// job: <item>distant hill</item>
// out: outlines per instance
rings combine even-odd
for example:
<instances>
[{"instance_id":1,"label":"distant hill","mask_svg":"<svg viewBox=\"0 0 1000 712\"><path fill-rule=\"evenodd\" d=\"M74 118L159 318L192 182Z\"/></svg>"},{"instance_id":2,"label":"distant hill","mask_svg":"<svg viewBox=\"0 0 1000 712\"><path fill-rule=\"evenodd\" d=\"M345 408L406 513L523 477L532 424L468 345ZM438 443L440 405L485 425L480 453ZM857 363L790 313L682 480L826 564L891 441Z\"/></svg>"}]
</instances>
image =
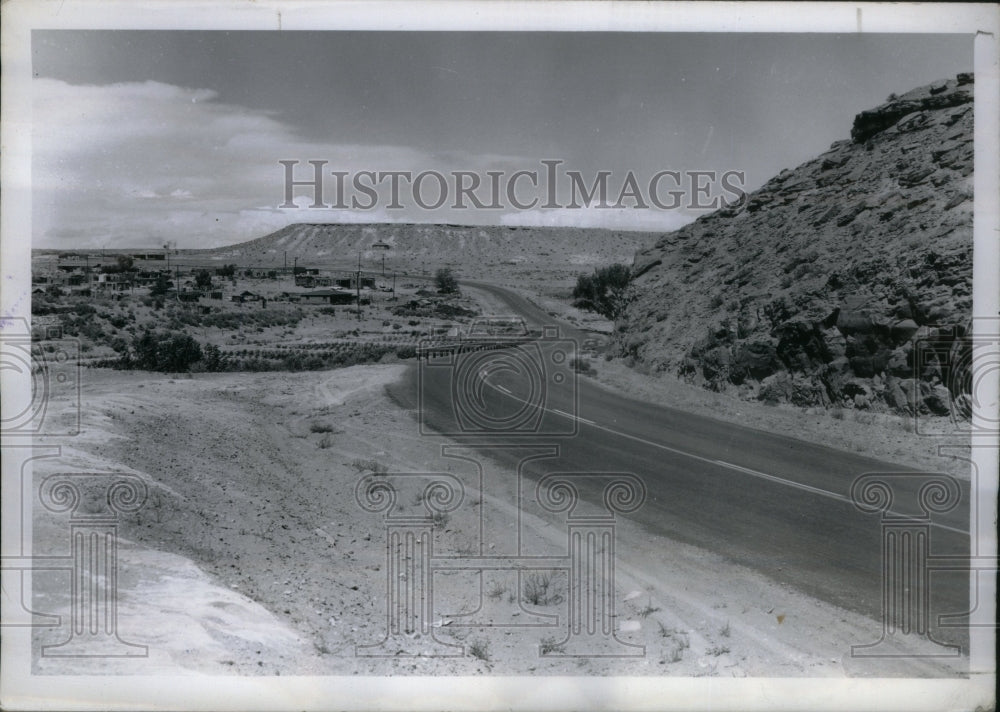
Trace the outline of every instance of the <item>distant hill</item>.
<instances>
[{"instance_id":1,"label":"distant hill","mask_svg":"<svg viewBox=\"0 0 1000 712\"><path fill-rule=\"evenodd\" d=\"M914 366L915 344L921 339L943 354L962 345L955 337L968 327L972 306L973 75L961 74L956 78L916 89L856 116L849 140L836 141L824 155L779 174L740 205L719 210L661 238L636 254L634 271L639 295L620 324L622 351L655 370L668 370L714 390L736 390L745 397L799 404L947 413L951 396L947 357Z\"/></svg>"},{"instance_id":2,"label":"distant hill","mask_svg":"<svg viewBox=\"0 0 1000 712\"><path fill-rule=\"evenodd\" d=\"M570 274L589 271L595 266L616 262L630 263L636 251L656 240L657 234L589 228L478 226L386 223L378 224L321 224L294 224L256 240L200 252L224 260L232 259L241 263L282 264L286 251L289 265L296 256L299 264L353 263L360 252L365 263L370 265L384 254L396 269L433 269L446 265L458 267L463 276L486 278L507 275L513 271L545 269Z\"/></svg>"}]
</instances>

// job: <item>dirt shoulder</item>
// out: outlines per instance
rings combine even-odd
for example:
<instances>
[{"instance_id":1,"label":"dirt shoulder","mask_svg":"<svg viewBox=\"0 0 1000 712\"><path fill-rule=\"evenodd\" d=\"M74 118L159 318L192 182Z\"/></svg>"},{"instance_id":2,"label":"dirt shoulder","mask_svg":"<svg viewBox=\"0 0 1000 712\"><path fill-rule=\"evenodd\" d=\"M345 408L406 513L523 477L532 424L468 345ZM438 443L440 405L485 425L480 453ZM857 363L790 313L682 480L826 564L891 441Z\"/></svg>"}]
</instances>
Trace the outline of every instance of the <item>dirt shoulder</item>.
<instances>
[{"instance_id":1,"label":"dirt shoulder","mask_svg":"<svg viewBox=\"0 0 1000 712\"><path fill-rule=\"evenodd\" d=\"M947 436L939 434L954 432L955 427L948 417L921 415L918 420L910 416L845 409L801 408L787 404L772 405L740 399L733 393L713 392L685 382L667 373L653 373L629 366L623 359L592 355L590 362L596 373L588 374L595 383L636 399L659 404L772 433L790 436L806 441L929 472L946 472L968 480L971 472L969 438L955 435ZM529 293L529 299L553 316L581 329L606 337L613 329L613 323L592 313L576 309L552 293L536 290Z\"/></svg>"},{"instance_id":2,"label":"dirt shoulder","mask_svg":"<svg viewBox=\"0 0 1000 712\"><path fill-rule=\"evenodd\" d=\"M308 373L200 374L184 377L94 369L85 371L83 433L57 458L36 462L35 480L55 471L127 471L143 478L150 490L146 507L121 521L120 636L150 648L149 657L118 661L101 671L142 674L165 671L220 674L447 674L747 676L941 675L949 670L932 662L852 659L850 645L872 642L880 635L879 623L810 598L706 551L655 537L625 519L618 522L614 628L621 641L645 648L629 658L558 658L569 606L566 573L550 572L542 596L530 596L527 580L508 573L440 573L434 576L434 638L462 654L455 657L359 657L357 647L383 640L386 632L386 530L380 514L362 510L355 496L358 480L375 472L447 473L464 483L464 499L433 531L434 551L447 556L470 555L483 532L482 551L505 553L519 536L532 549L550 556L566 555L566 516L518 509L518 475L481 456L476 464L442 454L443 439L420 436L414 413L399 409L385 394L384 385L399 378L406 366L387 363ZM60 516L35 508L35 551L64 554L68 526ZM36 608L68 614L68 589L65 578L36 576ZM39 673L92 672L95 661L35 657ZM420 495L410 493L395 503L401 513L424 512ZM65 628L39 631L35 644L58 642L67 636ZM560 626L524 627L519 621L550 622L557 614Z\"/></svg>"}]
</instances>

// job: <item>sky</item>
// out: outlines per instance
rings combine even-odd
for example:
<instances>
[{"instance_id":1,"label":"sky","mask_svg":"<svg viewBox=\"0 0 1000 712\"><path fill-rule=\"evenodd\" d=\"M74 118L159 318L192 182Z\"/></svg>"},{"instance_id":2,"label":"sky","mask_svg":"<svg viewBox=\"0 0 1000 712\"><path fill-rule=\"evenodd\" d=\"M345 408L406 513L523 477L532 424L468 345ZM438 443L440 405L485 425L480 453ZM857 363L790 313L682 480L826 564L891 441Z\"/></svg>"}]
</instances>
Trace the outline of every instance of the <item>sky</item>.
<instances>
[{"instance_id":1,"label":"sky","mask_svg":"<svg viewBox=\"0 0 1000 712\"><path fill-rule=\"evenodd\" d=\"M35 30L32 34L33 108L33 245L42 249L140 246L210 247L257 238L292 222L423 222L566 225L670 231L705 212L691 208L690 177L660 179L660 208L649 199L651 178L662 171L741 171L743 178L729 180L751 192L777 173L818 155L834 141L848 139L854 114L884 102L887 96L973 69L971 35L384 32L113 31ZM578 171L586 189L606 170L612 205L630 172L635 176L640 199L627 198L617 210L580 197L575 208L542 209L548 197L543 159L559 161L555 203L571 203L569 171ZM419 202L405 181L395 208L384 180L374 201L352 188L361 171L439 171L446 179L447 200L440 209L430 209L441 189L433 179L424 181ZM344 208L310 209L315 199L311 186L293 186L293 208L285 208L285 170L280 160L296 160L294 180L312 178L311 160L324 160L324 204L336 203L334 171L346 173ZM502 207L455 209L454 170L479 176L481 202ZM538 188L522 176L513 196L523 205L538 197L536 206L518 210L504 192L508 178L522 170L538 173ZM489 172L502 171L500 201L490 199ZM718 179L702 178L712 197L728 198ZM689 192L675 207L664 194L679 187Z\"/></svg>"}]
</instances>

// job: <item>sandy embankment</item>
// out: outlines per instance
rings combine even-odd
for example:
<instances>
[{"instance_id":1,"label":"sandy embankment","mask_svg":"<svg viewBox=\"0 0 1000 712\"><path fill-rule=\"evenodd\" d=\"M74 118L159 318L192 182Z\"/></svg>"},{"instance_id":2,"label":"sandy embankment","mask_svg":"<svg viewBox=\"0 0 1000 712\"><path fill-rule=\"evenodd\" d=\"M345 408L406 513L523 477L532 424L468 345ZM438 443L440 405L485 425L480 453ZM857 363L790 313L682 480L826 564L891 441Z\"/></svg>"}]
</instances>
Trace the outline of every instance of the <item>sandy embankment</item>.
<instances>
[{"instance_id":1,"label":"sandy embankment","mask_svg":"<svg viewBox=\"0 0 1000 712\"><path fill-rule=\"evenodd\" d=\"M479 578L468 573L436 575L434 601L437 639L466 645L464 658L357 658L354 646L378 641L385 633L385 531L379 515L363 511L354 499L354 486L372 460L394 472L448 472L466 482L465 501L434 534L435 552L467 555L478 532L480 507L485 516L486 549L509 547L516 521L516 476L483 459L486 492L478 491L472 465L440 456L441 439L420 437L414 415L389 401L383 385L399 377L405 366L388 364L309 373L202 374L186 377L93 370L85 372L83 433L59 459L41 460L35 466L36 479L54 471L130 471L149 483L149 504L121 525L120 633L123 639L150 646L150 657L106 662L35 658L38 673L95 670L141 674L166 671L211 674L582 674L762 676L810 676L942 674L933 663L865 662L850 658L850 646L876 640L880 624L807 597L702 550L653 537L627 521L617 527L617 627L621 640L646 645L644 656L626 659L551 658L538 655L542 640L564 638L564 628L461 628L461 616L480 605ZM503 616L529 616L531 612L566 615L565 575L553 575L549 605L519 608L516 578L491 573L481 582ZM523 538L551 551L566 550L565 522L558 517L523 514ZM36 513L35 552L64 553L67 523L57 515ZM66 578L36 575L36 609L68 614ZM39 632L36 643L61 641L65 629ZM418 498L398 501L402 510L420 510Z\"/></svg>"}]
</instances>

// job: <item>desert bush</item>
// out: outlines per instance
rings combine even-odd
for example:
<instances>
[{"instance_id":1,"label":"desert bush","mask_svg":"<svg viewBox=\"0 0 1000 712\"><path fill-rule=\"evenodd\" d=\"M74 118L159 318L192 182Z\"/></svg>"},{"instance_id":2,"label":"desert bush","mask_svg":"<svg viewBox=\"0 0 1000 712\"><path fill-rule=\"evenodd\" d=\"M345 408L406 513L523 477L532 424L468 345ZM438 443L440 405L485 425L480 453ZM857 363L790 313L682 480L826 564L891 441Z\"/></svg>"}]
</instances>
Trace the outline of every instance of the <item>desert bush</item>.
<instances>
[{"instance_id":1,"label":"desert bush","mask_svg":"<svg viewBox=\"0 0 1000 712\"><path fill-rule=\"evenodd\" d=\"M555 637L548 637L541 640L540 651L543 656L554 652L564 652L564 646L556 642Z\"/></svg>"},{"instance_id":2,"label":"desert bush","mask_svg":"<svg viewBox=\"0 0 1000 712\"><path fill-rule=\"evenodd\" d=\"M570 360L569 365L578 373L590 376L596 375L596 370L588 360L575 357Z\"/></svg>"},{"instance_id":3,"label":"desert bush","mask_svg":"<svg viewBox=\"0 0 1000 712\"><path fill-rule=\"evenodd\" d=\"M309 425L310 432L315 434L322 433L332 433L334 429L333 425L323 422L314 421Z\"/></svg>"},{"instance_id":4,"label":"desert bush","mask_svg":"<svg viewBox=\"0 0 1000 712\"><path fill-rule=\"evenodd\" d=\"M373 459L355 459L351 464L352 467L359 472L371 472L375 474L385 474L388 472L388 468L385 464Z\"/></svg>"},{"instance_id":5,"label":"desert bush","mask_svg":"<svg viewBox=\"0 0 1000 712\"><path fill-rule=\"evenodd\" d=\"M201 347L189 334L167 330L165 331L146 331L134 338L130 348L121 355L118 366L122 368L166 372L187 372L193 364L201 360L203 355Z\"/></svg>"},{"instance_id":6,"label":"desert bush","mask_svg":"<svg viewBox=\"0 0 1000 712\"><path fill-rule=\"evenodd\" d=\"M552 581L550 574L533 572L527 576L524 585L524 596L527 601L533 605L543 606L557 603L563 599L559 594L550 592Z\"/></svg>"},{"instance_id":7,"label":"desert bush","mask_svg":"<svg viewBox=\"0 0 1000 712\"><path fill-rule=\"evenodd\" d=\"M435 276L435 285L439 293L446 294L457 293L459 290L457 280L450 268L445 267L437 270Z\"/></svg>"},{"instance_id":8,"label":"desert bush","mask_svg":"<svg viewBox=\"0 0 1000 712\"><path fill-rule=\"evenodd\" d=\"M401 359L408 359L416 357L417 353L416 347L412 345L407 345L401 347L396 350L396 356Z\"/></svg>"},{"instance_id":9,"label":"desert bush","mask_svg":"<svg viewBox=\"0 0 1000 712\"><path fill-rule=\"evenodd\" d=\"M472 643L469 648L470 654L479 659L485 661L489 661L489 649L488 642L483 640L477 640Z\"/></svg>"},{"instance_id":10,"label":"desert bush","mask_svg":"<svg viewBox=\"0 0 1000 712\"><path fill-rule=\"evenodd\" d=\"M618 319L627 306L634 298L634 293L631 287L631 269L627 265L614 264L609 266L597 269L590 275L580 274L572 293L574 306L598 313L610 319Z\"/></svg>"}]
</instances>

